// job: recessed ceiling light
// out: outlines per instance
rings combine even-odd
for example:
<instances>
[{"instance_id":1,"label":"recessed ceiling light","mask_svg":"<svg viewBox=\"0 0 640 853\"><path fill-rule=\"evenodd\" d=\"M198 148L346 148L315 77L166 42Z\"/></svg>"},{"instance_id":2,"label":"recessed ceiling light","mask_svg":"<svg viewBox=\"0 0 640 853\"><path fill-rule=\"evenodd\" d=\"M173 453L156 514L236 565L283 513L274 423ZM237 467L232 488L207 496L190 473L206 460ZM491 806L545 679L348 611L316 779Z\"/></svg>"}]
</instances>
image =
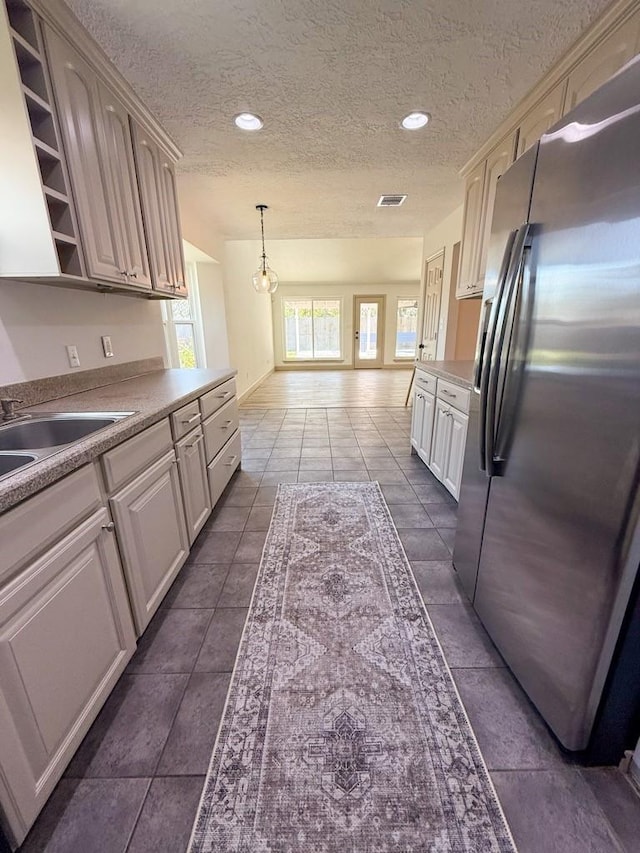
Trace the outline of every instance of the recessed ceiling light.
<instances>
[{"instance_id":1,"label":"recessed ceiling light","mask_svg":"<svg viewBox=\"0 0 640 853\"><path fill-rule=\"evenodd\" d=\"M263 127L264 123L262 119L258 115L247 112L243 112L234 117L234 122L238 128L249 131L254 131L259 130Z\"/></svg>"},{"instance_id":2,"label":"recessed ceiling light","mask_svg":"<svg viewBox=\"0 0 640 853\"><path fill-rule=\"evenodd\" d=\"M402 128L409 130L415 130L420 129L426 126L430 120L430 116L428 113L421 111L414 111L404 117L401 122Z\"/></svg>"}]
</instances>

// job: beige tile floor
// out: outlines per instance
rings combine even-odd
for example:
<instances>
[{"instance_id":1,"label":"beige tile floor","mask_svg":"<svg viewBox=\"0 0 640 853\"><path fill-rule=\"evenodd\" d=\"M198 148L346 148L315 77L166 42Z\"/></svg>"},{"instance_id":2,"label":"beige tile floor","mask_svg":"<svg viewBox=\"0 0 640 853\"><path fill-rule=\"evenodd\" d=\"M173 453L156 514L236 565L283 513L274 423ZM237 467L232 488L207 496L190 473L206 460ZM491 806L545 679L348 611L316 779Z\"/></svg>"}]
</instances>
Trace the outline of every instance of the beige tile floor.
<instances>
[{"instance_id":1,"label":"beige tile floor","mask_svg":"<svg viewBox=\"0 0 640 853\"><path fill-rule=\"evenodd\" d=\"M247 408L269 409L302 406L308 407L392 407L404 405L412 374L412 368L402 369L384 369L277 371L269 376L242 404Z\"/></svg>"}]
</instances>

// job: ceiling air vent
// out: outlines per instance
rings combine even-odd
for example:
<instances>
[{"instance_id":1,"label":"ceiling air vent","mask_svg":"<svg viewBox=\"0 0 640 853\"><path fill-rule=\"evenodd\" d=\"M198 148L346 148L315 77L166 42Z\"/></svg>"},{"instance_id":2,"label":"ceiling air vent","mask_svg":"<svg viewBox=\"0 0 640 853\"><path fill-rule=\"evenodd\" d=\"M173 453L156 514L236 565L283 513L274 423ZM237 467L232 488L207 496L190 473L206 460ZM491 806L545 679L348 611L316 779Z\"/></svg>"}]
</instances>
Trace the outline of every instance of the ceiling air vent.
<instances>
[{"instance_id":1,"label":"ceiling air vent","mask_svg":"<svg viewBox=\"0 0 640 853\"><path fill-rule=\"evenodd\" d=\"M377 207L397 207L402 205L406 199L407 195L396 194L392 195L381 195L377 203Z\"/></svg>"}]
</instances>

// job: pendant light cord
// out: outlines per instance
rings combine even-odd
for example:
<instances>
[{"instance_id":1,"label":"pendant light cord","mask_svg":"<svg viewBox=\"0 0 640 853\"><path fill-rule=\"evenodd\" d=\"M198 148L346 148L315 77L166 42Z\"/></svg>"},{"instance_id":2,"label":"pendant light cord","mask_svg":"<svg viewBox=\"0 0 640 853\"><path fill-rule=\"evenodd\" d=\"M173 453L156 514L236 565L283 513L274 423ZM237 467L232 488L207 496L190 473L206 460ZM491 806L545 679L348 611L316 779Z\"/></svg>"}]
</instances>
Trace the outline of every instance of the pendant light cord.
<instances>
[{"instance_id":1,"label":"pendant light cord","mask_svg":"<svg viewBox=\"0 0 640 853\"><path fill-rule=\"evenodd\" d=\"M262 261L263 273L267 272L266 271L266 257L264 237L264 221L263 217L264 213L264 210L261 206L260 210L261 222L262 248Z\"/></svg>"}]
</instances>

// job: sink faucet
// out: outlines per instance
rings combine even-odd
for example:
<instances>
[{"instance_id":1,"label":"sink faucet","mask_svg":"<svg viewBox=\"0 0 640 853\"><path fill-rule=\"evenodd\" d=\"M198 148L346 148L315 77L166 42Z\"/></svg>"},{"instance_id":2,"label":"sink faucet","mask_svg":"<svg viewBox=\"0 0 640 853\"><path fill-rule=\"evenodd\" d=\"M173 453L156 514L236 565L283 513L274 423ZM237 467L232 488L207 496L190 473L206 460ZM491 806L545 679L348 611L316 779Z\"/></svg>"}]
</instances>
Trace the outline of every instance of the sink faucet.
<instances>
[{"instance_id":1,"label":"sink faucet","mask_svg":"<svg viewBox=\"0 0 640 853\"><path fill-rule=\"evenodd\" d=\"M15 410L15 403L21 403L24 401L14 398L0 398L0 404L2 408L2 422L12 421L18 419L30 418L30 414L18 414Z\"/></svg>"}]
</instances>

